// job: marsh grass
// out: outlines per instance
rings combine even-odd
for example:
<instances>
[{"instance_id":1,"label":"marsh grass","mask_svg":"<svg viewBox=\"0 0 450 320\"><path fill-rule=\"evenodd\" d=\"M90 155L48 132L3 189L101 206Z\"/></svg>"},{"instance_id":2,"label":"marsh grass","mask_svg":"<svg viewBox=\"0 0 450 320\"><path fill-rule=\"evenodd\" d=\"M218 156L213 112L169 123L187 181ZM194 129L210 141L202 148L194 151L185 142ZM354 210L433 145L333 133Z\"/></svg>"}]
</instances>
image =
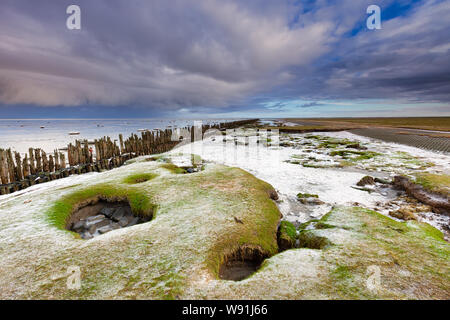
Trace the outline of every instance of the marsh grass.
<instances>
[{"instance_id":1,"label":"marsh grass","mask_svg":"<svg viewBox=\"0 0 450 320\"><path fill-rule=\"evenodd\" d=\"M174 164L170 163L164 163L166 164L162 164L160 167L170 171L171 173L178 174L185 174L187 171L185 169L181 168Z\"/></svg>"},{"instance_id":2,"label":"marsh grass","mask_svg":"<svg viewBox=\"0 0 450 320\"><path fill-rule=\"evenodd\" d=\"M450 175L442 174L421 173L416 175L416 182L422 186L429 191L435 192L446 195L446 196L450 196Z\"/></svg>"},{"instance_id":3,"label":"marsh grass","mask_svg":"<svg viewBox=\"0 0 450 320\"><path fill-rule=\"evenodd\" d=\"M129 176L123 179L123 183L130 184L137 184L151 180L157 177L158 175L154 173L138 173Z\"/></svg>"}]
</instances>

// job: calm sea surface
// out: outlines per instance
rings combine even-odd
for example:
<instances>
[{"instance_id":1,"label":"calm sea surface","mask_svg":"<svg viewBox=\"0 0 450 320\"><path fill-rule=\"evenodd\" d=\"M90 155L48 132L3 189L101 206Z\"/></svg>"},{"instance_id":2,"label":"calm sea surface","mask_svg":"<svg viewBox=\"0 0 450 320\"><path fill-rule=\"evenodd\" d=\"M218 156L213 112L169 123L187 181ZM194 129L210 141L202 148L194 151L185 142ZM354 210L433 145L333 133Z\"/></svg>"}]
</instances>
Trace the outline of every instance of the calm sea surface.
<instances>
[{"instance_id":1,"label":"calm sea surface","mask_svg":"<svg viewBox=\"0 0 450 320\"><path fill-rule=\"evenodd\" d=\"M193 126L194 120L127 119L119 120L102 120L84 119L82 120L0 120L0 148L10 148L21 153L28 152L29 147L40 148L47 152L52 152L54 149L66 147L68 143L84 139L93 140L104 136L108 136L112 139L118 139L118 135L122 133L125 139L133 133L140 135L139 129L164 129L170 126L175 127ZM207 120L202 120L202 124L232 121L238 119L229 119L225 120L221 119ZM80 132L80 135L69 135L70 132Z\"/></svg>"}]
</instances>

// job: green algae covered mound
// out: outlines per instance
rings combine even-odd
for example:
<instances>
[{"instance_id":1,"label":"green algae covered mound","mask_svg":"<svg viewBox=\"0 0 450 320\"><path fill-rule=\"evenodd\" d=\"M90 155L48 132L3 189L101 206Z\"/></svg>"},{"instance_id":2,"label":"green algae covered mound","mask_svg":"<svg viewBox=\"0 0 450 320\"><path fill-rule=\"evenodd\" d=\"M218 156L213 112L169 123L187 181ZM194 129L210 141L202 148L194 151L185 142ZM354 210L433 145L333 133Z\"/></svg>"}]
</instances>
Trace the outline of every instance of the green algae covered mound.
<instances>
[{"instance_id":1,"label":"green algae covered mound","mask_svg":"<svg viewBox=\"0 0 450 320\"><path fill-rule=\"evenodd\" d=\"M175 174L156 161L137 161L126 166L102 173L69 177L65 185L59 180L33 192L12 197L0 204L0 262L0 298L79 299L450 299L450 246L437 229L418 221L398 222L376 212L362 208L337 207L320 219L304 225L298 231L289 223L280 221L280 212L270 196L274 192L271 186L240 169L211 164L197 174ZM64 227L76 208L96 199L107 201L126 201L136 215L153 215L150 221L109 232L84 241ZM80 271L81 286L75 289L67 287L68 277L74 268ZM298 242L300 247L289 249L278 245L277 232L293 243ZM158 176L141 183L128 183L127 178L150 174Z\"/></svg>"},{"instance_id":2,"label":"green algae covered mound","mask_svg":"<svg viewBox=\"0 0 450 320\"><path fill-rule=\"evenodd\" d=\"M281 251L293 248L295 247L296 243L297 236L295 226L291 223L287 221L281 221L280 225L278 229L278 242L279 250Z\"/></svg>"},{"instance_id":3,"label":"green algae covered mound","mask_svg":"<svg viewBox=\"0 0 450 320\"><path fill-rule=\"evenodd\" d=\"M28 195L16 197L0 206L0 231L9 237L0 239L2 268L0 272L1 298L81 299L174 299L191 296L198 282L208 281L231 282L235 281L220 280L219 273L223 264L240 255L261 263L265 258L275 255L278 251L276 232L281 214L269 195L274 191L271 186L240 169L214 165L194 175L184 174L174 174L155 161L137 161L126 166L98 174L69 177L64 185L51 186ZM136 215L152 215L153 219L147 222L112 231L87 240L80 239L79 235L66 229L73 211L97 201L126 201ZM67 288L68 271L79 267L81 278L81 287L76 290ZM129 178L140 178L149 174L158 176L143 183L129 184Z\"/></svg>"}]
</instances>

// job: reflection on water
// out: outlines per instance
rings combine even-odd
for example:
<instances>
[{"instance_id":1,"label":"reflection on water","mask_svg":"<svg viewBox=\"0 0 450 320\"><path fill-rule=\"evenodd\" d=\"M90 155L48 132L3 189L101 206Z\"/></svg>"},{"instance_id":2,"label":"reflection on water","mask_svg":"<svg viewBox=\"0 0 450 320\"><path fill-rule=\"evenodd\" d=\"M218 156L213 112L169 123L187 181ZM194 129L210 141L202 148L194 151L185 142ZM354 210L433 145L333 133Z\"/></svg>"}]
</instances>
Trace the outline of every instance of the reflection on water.
<instances>
[{"instance_id":1,"label":"reflection on water","mask_svg":"<svg viewBox=\"0 0 450 320\"><path fill-rule=\"evenodd\" d=\"M107 120L81 119L83 120L0 120L0 148L10 148L21 153L27 152L29 147L40 148L47 152L53 152L54 149L66 147L71 142L77 140L93 140L104 136L108 136L112 139L118 139L118 136L121 132L126 138L132 133L140 134L139 129L164 129L168 127L181 127L194 125L194 120L172 120L150 119L129 119ZM237 119L210 119L208 120L202 120L202 124L232 121ZM70 132L79 132L79 135L69 135Z\"/></svg>"}]
</instances>

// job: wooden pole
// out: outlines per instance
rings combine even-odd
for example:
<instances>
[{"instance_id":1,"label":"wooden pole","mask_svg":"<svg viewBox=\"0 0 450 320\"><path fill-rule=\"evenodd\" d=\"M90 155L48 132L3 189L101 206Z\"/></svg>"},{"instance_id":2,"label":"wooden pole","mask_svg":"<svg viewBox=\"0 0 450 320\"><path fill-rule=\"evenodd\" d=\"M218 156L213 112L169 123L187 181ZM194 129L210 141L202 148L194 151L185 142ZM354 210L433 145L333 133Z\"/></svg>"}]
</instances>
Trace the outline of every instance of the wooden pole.
<instances>
[{"instance_id":1,"label":"wooden pole","mask_svg":"<svg viewBox=\"0 0 450 320\"><path fill-rule=\"evenodd\" d=\"M29 148L30 164L30 171L32 175L36 174L36 170L34 154L35 154L33 148Z\"/></svg>"},{"instance_id":2,"label":"wooden pole","mask_svg":"<svg viewBox=\"0 0 450 320\"><path fill-rule=\"evenodd\" d=\"M65 154L63 153L59 153L60 157L60 168L65 169L66 167Z\"/></svg>"},{"instance_id":3,"label":"wooden pole","mask_svg":"<svg viewBox=\"0 0 450 320\"><path fill-rule=\"evenodd\" d=\"M42 172L42 167L40 149L35 149L36 166L36 173L38 173Z\"/></svg>"},{"instance_id":4,"label":"wooden pole","mask_svg":"<svg viewBox=\"0 0 450 320\"><path fill-rule=\"evenodd\" d=\"M20 153L16 152L14 152L16 163L16 175L18 179L19 180L23 180L24 176L23 178L22 163Z\"/></svg>"},{"instance_id":5,"label":"wooden pole","mask_svg":"<svg viewBox=\"0 0 450 320\"><path fill-rule=\"evenodd\" d=\"M28 177L30 174L30 169L28 161L27 154L25 154L25 158L24 156L22 167L23 167L23 174L24 178Z\"/></svg>"},{"instance_id":6,"label":"wooden pole","mask_svg":"<svg viewBox=\"0 0 450 320\"><path fill-rule=\"evenodd\" d=\"M7 162L6 151L2 149L0 149L0 174L1 182L2 184L6 184L9 182L8 177L8 171Z\"/></svg>"}]
</instances>

